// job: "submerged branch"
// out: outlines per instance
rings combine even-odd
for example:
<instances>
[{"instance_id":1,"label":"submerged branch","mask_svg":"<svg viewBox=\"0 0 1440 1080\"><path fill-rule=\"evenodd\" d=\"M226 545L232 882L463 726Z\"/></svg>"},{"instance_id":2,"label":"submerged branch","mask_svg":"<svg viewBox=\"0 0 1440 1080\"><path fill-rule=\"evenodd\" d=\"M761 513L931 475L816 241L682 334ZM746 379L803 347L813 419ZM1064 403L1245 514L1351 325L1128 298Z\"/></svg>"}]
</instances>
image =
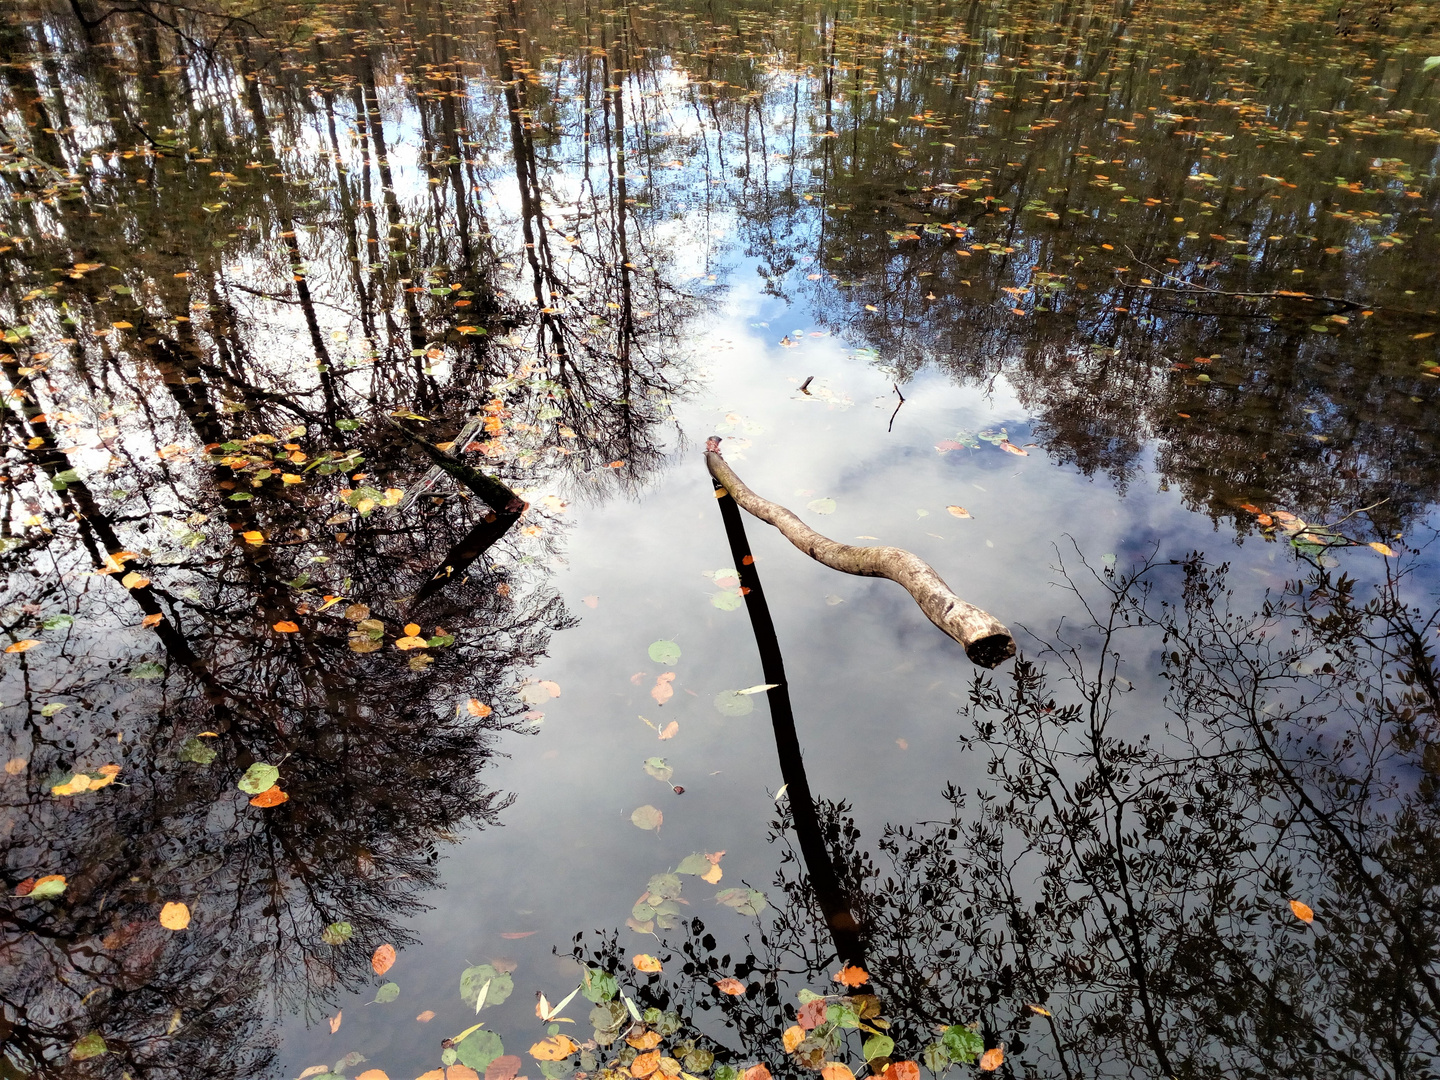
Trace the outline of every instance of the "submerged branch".
<instances>
[{"instance_id":1,"label":"submerged branch","mask_svg":"<svg viewBox=\"0 0 1440 1080\"><path fill-rule=\"evenodd\" d=\"M958 598L933 568L909 551L893 547L858 547L839 543L812 530L788 509L759 496L743 483L718 451L719 438L711 437L704 455L711 475L746 511L777 528L792 544L825 565L842 572L862 576L885 577L902 585L934 624L965 647L968 657L979 666L993 668L1016 653L1013 637L1007 628L990 614Z\"/></svg>"}]
</instances>

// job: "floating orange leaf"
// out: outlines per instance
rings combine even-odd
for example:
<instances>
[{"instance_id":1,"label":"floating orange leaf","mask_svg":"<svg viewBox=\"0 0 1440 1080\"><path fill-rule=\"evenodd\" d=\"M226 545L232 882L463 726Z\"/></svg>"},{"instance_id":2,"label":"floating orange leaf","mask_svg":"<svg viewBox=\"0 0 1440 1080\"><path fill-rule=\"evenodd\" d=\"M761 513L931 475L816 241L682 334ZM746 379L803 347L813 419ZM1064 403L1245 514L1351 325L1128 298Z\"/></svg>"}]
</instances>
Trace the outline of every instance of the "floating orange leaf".
<instances>
[{"instance_id":1,"label":"floating orange leaf","mask_svg":"<svg viewBox=\"0 0 1440 1080\"><path fill-rule=\"evenodd\" d=\"M1049 1017L1053 1015L1048 1009L1036 1004L1027 1004L1027 1007L1033 1012L1039 1015Z\"/></svg>"},{"instance_id":2,"label":"floating orange leaf","mask_svg":"<svg viewBox=\"0 0 1440 1080\"><path fill-rule=\"evenodd\" d=\"M741 1080L771 1080L772 1074L766 1065L760 1063L745 1069L742 1074Z\"/></svg>"},{"instance_id":3,"label":"floating orange leaf","mask_svg":"<svg viewBox=\"0 0 1440 1080\"><path fill-rule=\"evenodd\" d=\"M174 931L184 930L190 924L190 913L187 905L182 902L167 902L163 906L159 916L159 923L167 929Z\"/></svg>"},{"instance_id":4,"label":"floating orange leaf","mask_svg":"<svg viewBox=\"0 0 1440 1080\"><path fill-rule=\"evenodd\" d=\"M164 616L160 613L146 615L142 620L141 627L148 628L152 627L163 621Z\"/></svg>"},{"instance_id":5,"label":"floating orange leaf","mask_svg":"<svg viewBox=\"0 0 1440 1080\"><path fill-rule=\"evenodd\" d=\"M716 982L715 986L721 993L732 996L740 996L746 993L746 985L737 979L731 977L727 977Z\"/></svg>"},{"instance_id":6,"label":"floating orange leaf","mask_svg":"<svg viewBox=\"0 0 1440 1080\"><path fill-rule=\"evenodd\" d=\"M1004 1063L1004 1052L1002 1047L996 1047L988 1050L982 1055L978 1063L978 1070L987 1072L996 1070Z\"/></svg>"},{"instance_id":7,"label":"floating orange leaf","mask_svg":"<svg viewBox=\"0 0 1440 1080\"><path fill-rule=\"evenodd\" d=\"M559 1061L569 1056L578 1049L578 1044L568 1037L562 1034L558 1034L533 1044L530 1049L531 1055L541 1061ZM655 1053L657 1068L659 1054Z\"/></svg>"},{"instance_id":8,"label":"floating orange leaf","mask_svg":"<svg viewBox=\"0 0 1440 1080\"><path fill-rule=\"evenodd\" d=\"M264 543L264 537L262 532L258 530L250 530L242 532L242 537L248 544L257 546Z\"/></svg>"},{"instance_id":9,"label":"floating orange leaf","mask_svg":"<svg viewBox=\"0 0 1440 1080\"><path fill-rule=\"evenodd\" d=\"M339 1010L337 1014L329 1019L329 1026L332 1034L338 1032L343 1019L343 1010Z\"/></svg>"},{"instance_id":10,"label":"floating orange leaf","mask_svg":"<svg viewBox=\"0 0 1440 1080\"><path fill-rule=\"evenodd\" d=\"M839 1062L826 1062L821 1071L822 1080L854 1080L854 1075L851 1069L846 1064Z\"/></svg>"},{"instance_id":11,"label":"floating orange leaf","mask_svg":"<svg viewBox=\"0 0 1440 1080\"><path fill-rule=\"evenodd\" d=\"M919 1066L915 1061L894 1061L888 1066L882 1075L888 1080L920 1080L920 1071Z\"/></svg>"},{"instance_id":12,"label":"floating orange leaf","mask_svg":"<svg viewBox=\"0 0 1440 1080\"><path fill-rule=\"evenodd\" d=\"M371 963L373 969L377 975L384 975L394 964L396 960L396 950L392 944L386 943L377 947L372 956Z\"/></svg>"},{"instance_id":13,"label":"floating orange leaf","mask_svg":"<svg viewBox=\"0 0 1440 1080\"><path fill-rule=\"evenodd\" d=\"M639 971L652 973L661 971L662 967L661 962L654 957L647 954L638 954L632 960L634 967Z\"/></svg>"},{"instance_id":14,"label":"floating orange leaf","mask_svg":"<svg viewBox=\"0 0 1440 1080\"><path fill-rule=\"evenodd\" d=\"M662 1040L658 1032L651 1030L645 1030L628 1037L626 1041L628 1045L642 1052L652 1050L659 1046Z\"/></svg>"},{"instance_id":15,"label":"floating orange leaf","mask_svg":"<svg viewBox=\"0 0 1440 1080\"><path fill-rule=\"evenodd\" d=\"M667 672L657 677L656 684L651 690L651 695L658 704L662 705L671 699L674 693L673 684L676 676L675 672Z\"/></svg>"},{"instance_id":16,"label":"floating orange leaf","mask_svg":"<svg viewBox=\"0 0 1440 1080\"><path fill-rule=\"evenodd\" d=\"M787 1053L793 1053L806 1036L805 1029L796 1024L785 1030L782 1037L784 1048Z\"/></svg>"},{"instance_id":17,"label":"floating orange leaf","mask_svg":"<svg viewBox=\"0 0 1440 1080\"><path fill-rule=\"evenodd\" d=\"M1304 903L1298 900L1290 900L1289 905L1294 915L1303 922L1309 924L1313 922L1314 918L1314 913L1311 907Z\"/></svg>"},{"instance_id":18,"label":"floating orange leaf","mask_svg":"<svg viewBox=\"0 0 1440 1080\"><path fill-rule=\"evenodd\" d=\"M869 975L862 967L847 965L833 977L836 981L848 987L854 988L862 985L869 981Z\"/></svg>"},{"instance_id":19,"label":"floating orange leaf","mask_svg":"<svg viewBox=\"0 0 1440 1080\"><path fill-rule=\"evenodd\" d=\"M471 716L482 718L491 714L493 710L490 706L471 697L466 703L466 709Z\"/></svg>"},{"instance_id":20,"label":"floating orange leaf","mask_svg":"<svg viewBox=\"0 0 1440 1080\"><path fill-rule=\"evenodd\" d=\"M522 1059L515 1055L501 1055L490 1062L485 1071L485 1080L513 1080L518 1074L523 1065Z\"/></svg>"},{"instance_id":21,"label":"floating orange leaf","mask_svg":"<svg viewBox=\"0 0 1440 1080\"><path fill-rule=\"evenodd\" d=\"M638 1055L630 1065L630 1075L638 1080L648 1077L657 1072L659 1068L661 1053L657 1050Z\"/></svg>"},{"instance_id":22,"label":"floating orange leaf","mask_svg":"<svg viewBox=\"0 0 1440 1080\"><path fill-rule=\"evenodd\" d=\"M435 1017L435 1012L431 1010L425 1010L416 1016L416 1021L422 1023L427 1023Z\"/></svg>"},{"instance_id":23,"label":"floating orange leaf","mask_svg":"<svg viewBox=\"0 0 1440 1080\"><path fill-rule=\"evenodd\" d=\"M262 808L273 807L288 801L289 796L276 785L272 786L249 800L250 805Z\"/></svg>"},{"instance_id":24,"label":"floating orange leaf","mask_svg":"<svg viewBox=\"0 0 1440 1080\"><path fill-rule=\"evenodd\" d=\"M6 647L4 651L9 654L25 652L42 643L38 640L32 639L24 639L13 643Z\"/></svg>"},{"instance_id":25,"label":"floating orange leaf","mask_svg":"<svg viewBox=\"0 0 1440 1080\"><path fill-rule=\"evenodd\" d=\"M357 1076L354 1080L389 1080L388 1074L377 1068L364 1071Z\"/></svg>"},{"instance_id":26,"label":"floating orange leaf","mask_svg":"<svg viewBox=\"0 0 1440 1080\"><path fill-rule=\"evenodd\" d=\"M287 620L282 620L273 624L273 629L279 633L293 633L298 632L300 628L295 622Z\"/></svg>"}]
</instances>

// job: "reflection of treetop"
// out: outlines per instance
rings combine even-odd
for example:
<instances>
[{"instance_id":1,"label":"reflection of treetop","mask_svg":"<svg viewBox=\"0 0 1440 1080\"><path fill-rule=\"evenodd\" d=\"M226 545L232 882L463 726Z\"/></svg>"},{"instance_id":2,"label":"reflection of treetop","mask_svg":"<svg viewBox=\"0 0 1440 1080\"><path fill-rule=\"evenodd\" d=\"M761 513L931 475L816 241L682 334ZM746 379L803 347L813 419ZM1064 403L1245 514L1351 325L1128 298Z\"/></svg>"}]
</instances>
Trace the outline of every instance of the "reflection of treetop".
<instances>
[{"instance_id":1,"label":"reflection of treetop","mask_svg":"<svg viewBox=\"0 0 1440 1080\"><path fill-rule=\"evenodd\" d=\"M887 1058L921 1060L943 1073L944 1055L932 1055L936 1026L978 1019L979 1033L1029 1075L1401 1076L1432 1068L1440 1049L1435 1022L1440 962L1434 943L1436 716L1440 714L1432 636L1440 614L1406 605L1397 580L1363 598L1354 582L1319 572L1247 616L1233 607L1227 571L1196 558L1181 566L1158 564L1066 579L1093 618L1040 643L1046 667L1022 658L1006 675L976 675L964 742L987 758L986 782L973 792L950 789L951 820L913 827L891 826L869 852L842 802L820 807L828 847L862 930L870 983L888 1023ZM665 971L648 978L628 971L620 938L604 938L576 957L618 973L639 1005L677 1012L677 1034L732 1064L763 1060L774 1070L802 1074L810 1064L780 1039L820 980L838 968L823 912L793 850L775 881L785 901L737 958L695 917L655 949ZM861 1063L863 1034L826 1047L826 1059ZM1147 681L1133 658L1158 656L1161 678ZM777 822L775 838L793 846L789 815ZM749 990L731 998L730 978Z\"/></svg>"}]
</instances>

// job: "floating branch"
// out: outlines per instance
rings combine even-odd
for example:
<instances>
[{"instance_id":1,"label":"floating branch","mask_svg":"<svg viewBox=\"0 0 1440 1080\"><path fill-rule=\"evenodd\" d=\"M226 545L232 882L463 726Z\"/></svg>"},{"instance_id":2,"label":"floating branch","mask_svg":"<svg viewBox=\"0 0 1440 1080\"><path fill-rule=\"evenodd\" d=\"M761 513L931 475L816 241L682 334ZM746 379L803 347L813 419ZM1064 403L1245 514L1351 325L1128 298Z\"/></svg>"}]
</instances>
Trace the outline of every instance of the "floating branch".
<instances>
[{"instance_id":1,"label":"floating branch","mask_svg":"<svg viewBox=\"0 0 1440 1080\"><path fill-rule=\"evenodd\" d=\"M958 598L933 568L909 551L889 546L860 547L839 543L812 530L791 511L756 494L743 483L718 451L719 437L709 439L704 457L711 475L748 513L776 527L790 542L817 561L841 572L862 576L885 577L902 585L934 624L964 647L969 658L980 667L993 668L1016 653L1013 637L1007 628L990 614Z\"/></svg>"}]
</instances>

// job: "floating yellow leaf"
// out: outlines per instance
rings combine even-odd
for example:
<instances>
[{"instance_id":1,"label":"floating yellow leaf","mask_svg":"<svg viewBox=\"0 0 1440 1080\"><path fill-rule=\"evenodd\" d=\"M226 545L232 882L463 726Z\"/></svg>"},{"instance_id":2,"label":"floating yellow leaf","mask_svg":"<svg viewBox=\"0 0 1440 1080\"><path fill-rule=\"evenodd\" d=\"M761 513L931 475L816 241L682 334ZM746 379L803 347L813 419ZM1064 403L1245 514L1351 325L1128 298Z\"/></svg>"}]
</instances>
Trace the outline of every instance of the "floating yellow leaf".
<instances>
[{"instance_id":1,"label":"floating yellow leaf","mask_svg":"<svg viewBox=\"0 0 1440 1080\"><path fill-rule=\"evenodd\" d=\"M785 1030L782 1037L784 1048L787 1053L792 1053L806 1037L805 1029L796 1024Z\"/></svg>"},{"instance_id":2,"label":"floating yellow leaf","mask_svg":"<svg viewBox=\"0 0 1440 1080\"><path fill-rule=\"evenodd\" d=\"M971 513L962 506L954 505L947 506L947 511L953 516L964 519L972 518Z\"/></svg>"},{"instance_id":3,"label":"floating yellow leaf","mask_svg":"<svg viewBox=\"0 0 1440 1080\"><path fill-rule=\"evenodd\" d=\"M650 973L662 971L662 966L660 961L654 957L647 954L638 954L633 959L633 964L636 969L640 971Z\"/></svg>"},{"instance_id":4,"label":"floating yellow leaf","mask_svg":"<svg viewBox=\"0 0 1440 1080\"><path fill-rule=\"evenodd\" d=\"M1052 1016L1052 1013L1047 1009L1039 1005L1033 1004L1027 1004L1027 1007L1033 1012L1040 1015L1048 1017Z\"/></svg>"},{"instance_id":5,"label":"floating yellow leaf","mask_svg":"<svg viewBox=\"0 0 1440 1080\"><path fill-rule=\"evenodd\" d=\"M826 1062L821 1071L822 1080L854 1080L854 1075L851 1069L846 1064L839 1062Z\"/></svg>"},{"instance_id":6,"label":"floating yellow leaf","mask_svg":"<svg viewBox=\"0 0 1440 1080\"><path fill-rule=\"evenodd\" d=\"M186 930L190 922L190 912L187 905L182 902L168 902L163 905L159 917L160 924L167 929L174 931Z\"/></svg>"},{"instance_id":7,"label":"floating yellow leaf","mask_svg":"<svg viewBox=\"0 0 1440 1080\"><path fill-rule=\"evenodd\" d=\"M1367 544L1370 548L1387 557L1396 557L1396 552L1387 545L1379 541Z\"/></svg>"},{"instance_id":8,"label":"floating yellow leaf","mask_svg":"<svg viewBox=\"0 0 1440 1080\"><path fill-rule=\"evenodd\" d=\"M397 639L395 643L395 648L405 651L416 649L422 649L428 647L428 643L424 638L412 635L408 635Z\"/></svg>"},{"instance_id":9,"label":"floating yellow leaf","mask_svg":"<svg viewBox=\"0 0 1440 1080\"><path fill-rule=\"evenodd\" d=\"M150 580L137 572L131 571L124 575L120 583L127 589L138 589L146 587L150 584Z\"/></svg>"},{"instance_id":10,"label":"floating yellow leaf","mask_svg":"<svg viewBox=\"0 0 1440 1080\"><path fill-rule=\"evenodd\" d=\"M77 773L66 782L52 786L51 790L52 794L60 796L69 796L89 790L91 785L91 778L83 773Z\"/></svg>"},{"instance_id":11,"label":"floating yellow leaf","mask_svg":"<svg viewBox=\"0 0 1440 1080\"><path fill-rule=\"evenodd\" d=\"M566 1035L558 1034L533 1044L530 1049L531 1055L541 1061L560 1061L574 1053L578 1049L578 1045ZM656 1056L658 1068L658 1052Z\"/></svg>"},{"instance_id":12,"label":"floating yellow leaf","mask_svg":"<svg viewBox=\"0 0 1440 1080\"><path fill-rule=\"evenodd\" d=\"M628 1045L642 1052L654 1049L660 1045L662 1039L658 1032L651 1030L643 1030L625 1039Z\"/></svg>"},{"instance_id":13,"label":"floating yellow leaf","mask_svg":"<svg viewBox=\"0 0 1440 1080\"><path fill-rule=\"evenodd\" d=\"M303 477L299 475L290 473L283 473L281 478L283 483L289 485L298 484L303 482Z\"/></svg>"},{"instance_id":14,"label":"floating yellow leaf","mask_svg":"<svg viewBox=\"0 0 1440 1080\"><path fill-rule=\"evenodd\" d=\"M264 543L264 537L262 532L258 530L251 530L241 533L242 537L248 544L257 546Z\"/></svg>"}]
</instances>

